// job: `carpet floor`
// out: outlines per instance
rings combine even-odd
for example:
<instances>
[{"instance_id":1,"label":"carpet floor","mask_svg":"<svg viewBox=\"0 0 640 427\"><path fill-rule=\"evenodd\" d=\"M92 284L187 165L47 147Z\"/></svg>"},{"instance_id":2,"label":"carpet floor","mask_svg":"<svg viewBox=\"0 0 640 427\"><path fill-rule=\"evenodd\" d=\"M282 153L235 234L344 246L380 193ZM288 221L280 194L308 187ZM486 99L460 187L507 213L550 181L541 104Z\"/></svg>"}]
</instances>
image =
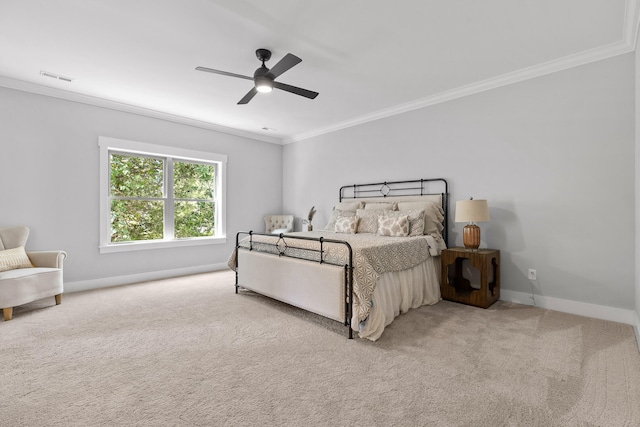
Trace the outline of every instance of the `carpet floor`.
<instances>
[{"instance_id":1,"label":"carpet floor","mask_svg":"<svg viewBox=\"0 0 640 427\"><path fill-rule=\"evenodd\" d=\"M411 311L398 317L375 343L360 339L347 340L345 326L244 290L234 294L234 273L225 271L64 295L58 307L51 298L15 308L13 320L0 323L2 382L0 388L0 424L8 426L246 426L282 425L335 426L640 426L640 357L632 326L499 301L486 310L445 301Z\"/></svg>"}]
</instances>

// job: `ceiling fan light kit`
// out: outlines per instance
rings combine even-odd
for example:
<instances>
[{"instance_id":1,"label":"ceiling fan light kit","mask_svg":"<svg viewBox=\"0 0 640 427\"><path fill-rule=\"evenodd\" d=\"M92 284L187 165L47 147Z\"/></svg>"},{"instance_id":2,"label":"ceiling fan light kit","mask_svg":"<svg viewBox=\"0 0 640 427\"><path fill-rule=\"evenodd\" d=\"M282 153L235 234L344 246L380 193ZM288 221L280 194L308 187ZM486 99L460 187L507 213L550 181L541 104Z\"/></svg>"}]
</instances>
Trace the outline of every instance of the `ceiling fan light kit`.
<instances>
[{"instance_id":1,"label":"ceiling fan light kit","mask_svg":"<svg viewBox=\"0 0 640 427\"><path fill-rule=\"evenodd\" d=\"M271 92L273 89L273 80L272 80L265 76L259 76L254 79L255 83L255 88L256 88L258 92L265 93Z\"/></svg>"},{"instance_id":2,"label":"ceiling fan light kit","mask_svg":"<svg viewBox=\"0 0 640 427\"><path fill-rule=\"evenodd\" d=\"M201 71L254 81L254 86L237 104L247 104L258 92L265 93L271 92L275 88L282 90L311 99L315 99L319 93L278 82L274 82L276 78L302 61L302 60L293 54L289 53L270 69L266 67L265 62L271 58L271 52L266 49L256 49L256 57L262 62L262 66L255 70L253 78L246 76L224 71L203 67L196 67L196 70Z\"/></svg>"}]
</instances>

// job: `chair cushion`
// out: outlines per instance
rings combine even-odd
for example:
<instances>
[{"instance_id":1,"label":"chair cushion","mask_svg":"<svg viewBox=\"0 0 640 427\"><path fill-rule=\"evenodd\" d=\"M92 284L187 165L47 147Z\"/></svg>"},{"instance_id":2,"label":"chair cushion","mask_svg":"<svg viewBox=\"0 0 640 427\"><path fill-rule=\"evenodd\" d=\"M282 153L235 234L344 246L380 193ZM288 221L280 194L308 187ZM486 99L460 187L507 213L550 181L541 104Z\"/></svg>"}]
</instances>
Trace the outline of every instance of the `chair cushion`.
<instances>
[{"instance_id":1,"label":"chair cushion","mask_svg":"<svg viewBox=\"0 0 640 427\"><path fill-rule=\"evenodd\" d=\"M54 268L24 268L0 272L0 308L12 307L20 305L43 298L63 293L63 274L62 269Z\"/></svg>"}]
</instances>

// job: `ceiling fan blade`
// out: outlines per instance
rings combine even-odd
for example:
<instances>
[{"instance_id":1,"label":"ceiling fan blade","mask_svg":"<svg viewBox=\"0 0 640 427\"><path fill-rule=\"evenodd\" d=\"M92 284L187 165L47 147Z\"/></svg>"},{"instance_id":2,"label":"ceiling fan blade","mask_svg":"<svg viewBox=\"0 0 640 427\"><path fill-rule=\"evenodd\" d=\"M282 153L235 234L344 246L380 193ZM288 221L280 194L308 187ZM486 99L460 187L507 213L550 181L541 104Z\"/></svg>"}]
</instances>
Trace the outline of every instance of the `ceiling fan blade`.
<instances>
[{"instance_id":1,"label":"ceiling fan blade","mask_svg":"<svg viewBox=\"0 0 640 427\"><path fill-rule=\"evenodd\" d=\"M196 70L201 71L217 74L224 75L232 77L240 78L248 80L253 80L253 77L246 76L228 72L199 66L200 67L196 67Z\"/></svg>"},{"instance_id":2,"label":"ceiling fan blade","mask_svg":"<svg viewBox=\"0 0 640 427\"><path fill-rule=\"evenodd\" d=\"M291 93L305 97L311 99L315 99L319 93L312 91L293 86L278 82L274 82L274 87Z\"/></svg>"},{"instance_id":3,"label":"ceiling fan blade","mask_svg":"<svg viewBox=\"0 0 640 427\"><path fill-rule=\"evenodd\" d=\"M296 56L289 53L283 58L268 71L275 78L282 74L288 70L302 61L301 59Z\"/></svg>"},{"instance_id":4,"label":"ceiling fan blade","mask_svg":"<svg viewBox=\"0 0 640 427\"><path fill-rule=\"evenodd\" d=\"M256 88L254 87L237 103L240 104L247 104L258 92Z\"/></svg>"}]
</instances>

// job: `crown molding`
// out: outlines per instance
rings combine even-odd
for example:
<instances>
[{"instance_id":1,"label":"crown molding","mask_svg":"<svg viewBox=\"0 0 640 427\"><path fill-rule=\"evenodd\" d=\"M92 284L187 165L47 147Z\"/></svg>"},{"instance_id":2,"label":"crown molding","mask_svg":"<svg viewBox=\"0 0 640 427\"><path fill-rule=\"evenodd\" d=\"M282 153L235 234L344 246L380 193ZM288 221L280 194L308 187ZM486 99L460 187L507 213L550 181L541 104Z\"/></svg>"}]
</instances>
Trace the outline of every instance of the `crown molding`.
<instances>
[{"instance_id":1,"label":"crown molding","mask_svg":"<svg viewBox=\"0 0 640 427\"><path fill-rule=\"evenodd\" d=\"M634 51L636 47L640 15L639 10L640 0L627 0L625 6L622 40L603 46L512 72L440 93L411 102L398 105L310 131L296 134L283 140L284 144L297 142L358 125L449 101L531 79L591 63Z\"/></svg>"},{"instance_id":2,"label":"crown molding","mask_svg":"<svg viewBox=\"0 0 640 427\"><path fill-rule=\"evenodd\" d=\"M436 94L431 96L378 111L307 132L297 134L283 140L285 144L302 141L307 139L366 123L449 101L520 82L530 79L550 74L633 51L633 47L624 41L620 41L606 46L594 49L516 71Z\"/></svg>"},{"instance_id":3,"label":"crown molding","mask_svg":"<svg viewBox=\"0 0 640 427\"><path fill-rule=\"evenodd\" d=\"M106 99L72 92L0 76L0 87L12 89L89 105L120 111L163 120L176 123L200 128L259 141L282 145L282 140L279 138L271 137L211 123L136 106Z\"/></svg>"}]
</instances>

